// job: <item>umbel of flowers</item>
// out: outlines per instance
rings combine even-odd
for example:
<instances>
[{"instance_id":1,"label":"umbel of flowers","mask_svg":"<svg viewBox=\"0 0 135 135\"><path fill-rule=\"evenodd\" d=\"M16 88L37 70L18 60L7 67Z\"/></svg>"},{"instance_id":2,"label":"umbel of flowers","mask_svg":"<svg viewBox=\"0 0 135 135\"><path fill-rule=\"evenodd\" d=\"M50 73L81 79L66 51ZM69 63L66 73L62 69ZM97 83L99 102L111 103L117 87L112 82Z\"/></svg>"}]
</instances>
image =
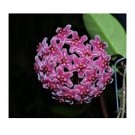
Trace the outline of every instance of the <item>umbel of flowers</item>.
<instances>
[{"instance_id":1,"label":"umbel of flowers","mask_svg":"<svg viewBox=\"0 0 135 135\"><path fill-rule=\"evenodd\" d=\"M88 41L88 37L85 35L81 36L75 31L71 30L71 25L68 25L64 28L56 28L56 35L51 39L49 45L47 42L47 38L45 37L42 42L38 44L37 50L37 54L35 58L34 68L38 76L38 80L43 84L43 88L51 90L52 94L52 98L57 100L60 102L66 102L70 104L79 103L90 103L92 98L94 98L98 96L102 93L105 88L107 84L111 83L113 79L111 78L113 71L109 65L109 61L111 58L105 50L108 46L106 42L101 41L99 36L96 35L95 38Z\"/></svg>"}]
</instances>

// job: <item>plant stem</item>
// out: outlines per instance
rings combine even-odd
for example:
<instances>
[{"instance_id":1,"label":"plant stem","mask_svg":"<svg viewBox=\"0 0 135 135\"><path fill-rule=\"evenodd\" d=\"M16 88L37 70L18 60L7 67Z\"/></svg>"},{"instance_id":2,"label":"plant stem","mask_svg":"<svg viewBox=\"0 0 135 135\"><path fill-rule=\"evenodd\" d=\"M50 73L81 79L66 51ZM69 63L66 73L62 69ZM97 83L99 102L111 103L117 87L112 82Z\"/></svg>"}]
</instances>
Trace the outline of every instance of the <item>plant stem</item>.
<instances>
[{"instance_id":1,"label":"plant stem","mask_svg":"<svg viewBox=\"0 0 135 135\"><path fill-rule=\"evenodd\" d=\"M126 68L124 71L123 80L122 93L122 98L120 100L120 108L118 113L117 118L121 118L119 117L124 118L125 111L126 103L126 81L125 83L126 79Z\"/></svg>"},{"instance_id":2,"label":"plant stem","mask_svg":"<svg viewBox=\"0 0 135 135\"><path fill-rule=\"evenodd\" d=\"M100 102L102 111L104 118L108 118L109 116L107 111L106 106L103 95L103 93L100 97Z\"/></svg>"},{"instance_id":3,"label":"plant stem","mask_svg":"<svg viewBox=\"0 0 135 135\"><path fill-rule=\"evenodd\" d=\"M126 101L125 102L126 98L126 91L125 80L126 74L126 70L125 68L123 79L123 97L122 101L123 99L122 107L122 111L121 118L124 118L125 111Z\"/></svg>"}]
</instances>

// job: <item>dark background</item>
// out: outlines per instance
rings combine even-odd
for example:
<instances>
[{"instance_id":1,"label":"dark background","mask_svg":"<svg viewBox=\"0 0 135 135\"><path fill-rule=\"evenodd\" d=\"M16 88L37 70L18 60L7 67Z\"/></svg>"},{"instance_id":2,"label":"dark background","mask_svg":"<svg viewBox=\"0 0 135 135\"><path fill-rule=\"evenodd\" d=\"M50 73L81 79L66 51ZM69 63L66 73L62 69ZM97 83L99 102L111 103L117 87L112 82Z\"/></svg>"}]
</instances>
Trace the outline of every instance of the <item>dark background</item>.
<instances>
[{"instance_id":1,"label":"dark background","mask_svg":"<svg viewBox=\"0 0 135 135\"><path fill-rule=\"evenodd\" d=\"M83 118L100 118L104 117L103 114L100 103L100 98L98 97L92 100L91 104L75 105L61 104L51 98L51 94L49 90L44 90L40 82L38 81L37 76L33 68L34 60L36 53L36 47L40 41L41 42L44 37L48 37L48 41L56 34L55 31L57 27L64 27L68 24L72 24L72 29L77 31L81 35L88 34L85 28L83 23L82 14L9 14L9 117L12 118L60 118L64 117L64 118L68 117ZM116 108L114 88L114 81L111 85L107 86L106 90L102 93L105 101L109 117L116 117ZM113 16L117 18L126 31L126 14L113 14ZM121 80L119 84L121 87Z\"/></svg>"}]
</instances>

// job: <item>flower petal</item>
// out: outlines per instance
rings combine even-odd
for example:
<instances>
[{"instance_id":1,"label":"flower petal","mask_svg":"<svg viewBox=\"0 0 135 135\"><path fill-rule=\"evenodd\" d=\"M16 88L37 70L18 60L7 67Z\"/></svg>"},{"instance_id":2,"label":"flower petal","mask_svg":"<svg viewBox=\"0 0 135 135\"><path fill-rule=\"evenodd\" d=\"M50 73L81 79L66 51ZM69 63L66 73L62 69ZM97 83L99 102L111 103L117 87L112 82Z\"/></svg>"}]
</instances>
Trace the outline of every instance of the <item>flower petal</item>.
<instances>
[{"instance_id":1,"label":"flower petal","mask_svg":"<svg viewBox=\"0 0 135 135\"><path fill-rule=\"evenodd\" d=\"M69 79L66 84L68 87L72 87L73 85L72 81Z\"/></svg>"},{"instance_id":2,"label":"flower petal","mask_svg":"<svg viewBox=\"0 0 135 135\"><path fill-rule=\"evenodd\" d=\"M64 75L66 78L69 78L73 76L73 73L71 72L65 72Z\"/></svg>"},{"instance_id":3,"label":"flower petal","mask_svg":"<svg viewBox=\"0 0 135 135\"><path fill-rule=\"evenodd\" d=\"M75 55L73 55L73 58L74 64L79 65L80 61L80 59Z\"/></svg>"},{"instance_id":4,"label":"flower petal","mask_svg":"<svg viewBox=\"0 0 135 135\"><path fill-rule=\"evenodd\" d=\"M42 45L46 47L48 47L47 40L47 38L45 37L42 42Z\"/></svg>"},{"instance_id":5,"label":"flower petal","mask_svg":"<svg viewBox=\"0 0 135 135\"><path fill-rule=\"evenodd\" d=\"M67 24L69 25L65 25L67 26L63 29L66 30L70 30L71 29L71 25Z\"/></svg>"},{"instance_id":6,"label":"flower petal","mask_svg":"<svg viewBox=\"0 0 135 135\"><path fill-rule=\"evenodd\" d=\"M95 35L95 40L96 42L100 42L101 40L99 36L97 35Z\"/></svg>"},{"instance_id":7,"label":"flower petal","mask_svg":"<svg viewBox=\"0 0 135 135\"><path fill-rule=\"evenodd\" d=\"M76 31L74 31L72 35L74 39L75 38L78 37L78 32Z\"/></svg>"},{"instance_id":8,"label":"flower petal","mask_svg":"<svg viewBox=\"0 0 135 135\"><path fill-rule=\"evenodd\" d=\"M78 74L79 79L80 78L83 78L84 76L84 72L80 71Z\"/></svg>"},{"instance_id":9,"label":"flower petal","mask_svg":"<svg viewBox=\"0 0 135 135\"><path fill-rule=\"evenodd\" d=\"M62 67L60 66L59 65L56 69L56 70L59 75L63 75L64 72Z\"/></svg>"},{"instance_id":10,"label":"flower petal","mask_svg":"<svg viewBox=\"0 0 135 135\"><path fill-rule=\"evenodd\" d=\"M88 40L88 37L85 35L81 37L81 41L84 42Z\"/></svg>"}]
</instances>

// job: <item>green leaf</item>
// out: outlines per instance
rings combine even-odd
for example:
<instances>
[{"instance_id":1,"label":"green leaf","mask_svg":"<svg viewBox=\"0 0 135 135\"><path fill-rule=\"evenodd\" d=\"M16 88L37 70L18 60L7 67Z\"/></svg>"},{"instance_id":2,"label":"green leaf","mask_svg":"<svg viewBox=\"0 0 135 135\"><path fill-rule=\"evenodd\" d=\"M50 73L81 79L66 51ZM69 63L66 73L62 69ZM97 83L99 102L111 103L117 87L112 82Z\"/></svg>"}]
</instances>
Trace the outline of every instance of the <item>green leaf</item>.
<instances>
[{"instance_id":1,"label":"green leaf","mask_svg":"<svg viewBox=\"0 0 135 135\"><path fill-rule=\"evenodd\" d=\"M112 15L108 14L84 14L83 17L84 23L87 30L90 36L90 37L94 38L96 36L94 35L99 35L101 38L101 40L107 42L108 44L107 52L111 55L115 54L119 54L123 56L124 57L126 57L126 34L122 26L121 25Z\"/></svg>"}]
</instances>

